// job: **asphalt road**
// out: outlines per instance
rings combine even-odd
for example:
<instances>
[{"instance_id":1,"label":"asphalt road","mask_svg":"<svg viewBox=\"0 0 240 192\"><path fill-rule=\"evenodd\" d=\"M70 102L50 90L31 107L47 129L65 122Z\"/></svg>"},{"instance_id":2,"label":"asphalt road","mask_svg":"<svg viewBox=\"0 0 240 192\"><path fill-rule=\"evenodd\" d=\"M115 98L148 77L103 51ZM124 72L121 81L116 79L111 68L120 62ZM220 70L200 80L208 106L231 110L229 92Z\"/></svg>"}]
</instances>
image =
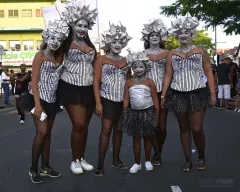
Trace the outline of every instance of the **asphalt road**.
<instances>
[{"instance_id":1,"label":"asphalt road","mask_svg":"<svg viewBox=\"0 0 240 192\"><path fill-rule=\"evenodd\" d=\"M31 160L31 146L35 131L34 124L29 114L24 125L19 124L17 115L14 106L8 106L7 108L0 110L0 150L1 148L0 163L1 168L0 177L0 192L131 192L135 191L142 192L208 192L240 192L240 186L239 166L240 160L240 115L231 111L219 111L213 108L208 110L205 119L204 126L207 143L206 153L208 170L201 172L196 171L197 153L194 152L195 146L193 145L193 154L194 166L191 172L187 173L181 172L181 167L184 162L184 158L179 137L179 130L175 116L170 112L168 119L168 134L163 153L163 164L159 167L155 167L152 172L147 172L144 168L138 173L134 175L130 174L128 170L117 170L111 168L111 144L106 158L105 167L105 173L104 177L95 177L93 172L88 172L81 175L74 175L70 172L71 154L70 142L71 124L66 112L60 113L57 117L52 134L51 166L62 173L62 177L55 179L45 178L44 184L37 185L30 182L28 175L28 170ZM98 139L100 131L100 119L94 115L90 125L86 157L87 161L96 166L97 162ZM130 137L125 136L123 142L121 157L123 161L131 166L133 162L132 141ZM171 188L171 186L178 186L179 190ZM144 163L144 153L142 153L142 163Z\"/></svg>"}]
</instances>

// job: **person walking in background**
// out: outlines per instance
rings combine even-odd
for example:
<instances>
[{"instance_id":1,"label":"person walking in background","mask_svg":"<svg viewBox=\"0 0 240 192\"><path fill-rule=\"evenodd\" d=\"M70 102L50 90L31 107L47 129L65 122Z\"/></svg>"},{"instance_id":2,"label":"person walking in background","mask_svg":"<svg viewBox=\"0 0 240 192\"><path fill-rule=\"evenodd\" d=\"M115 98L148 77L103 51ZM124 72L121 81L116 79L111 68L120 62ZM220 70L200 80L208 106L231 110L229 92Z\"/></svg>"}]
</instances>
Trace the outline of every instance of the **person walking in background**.
<instances>
[{"instance_id":1,"label":"person walking in background","mask_svg":"<svg viewBox=\"0 0 240 192\"><path fill-rule=\"evenodd\" d=\"M1 75L2 77L2 86L4 93L4 103L5 105L9 105L9 91L10 77L6 74L7 72L8 74L9 70L7 67L4 71L3 70Z\"/></svg>"},{"instance_id":2,"label":"person walking in background","mask_svg":"<svg viewBox=\"0 0 240 192\"><path fill-rule=\"evenodd\" d=\"M11 95L14 95L15 91L15 79L12 79L11 77L11 89L12 87L11 91ZM11 75L14 75L14 71L12 70L10 70Z\"/></svg>"},{"instance_id":3,"label":"person walking in background","mask_svg":"<svg viewBox=\"0 0 240 192\"><path fill-rule=\"evenodd\" d=\"M229 100L231 97L232 78L231 73L231 69L229 65L228 64L228 60L229 60L227 55L223 54L221 59L221 63L217 66L215 76L216 81L218 85L218 97L220 100L220 105L219 110L222 110L223 108L223 101L225 101L225 108L228 109L229 109L229 105L228 104Z\"/></svg>"}]
</instances>

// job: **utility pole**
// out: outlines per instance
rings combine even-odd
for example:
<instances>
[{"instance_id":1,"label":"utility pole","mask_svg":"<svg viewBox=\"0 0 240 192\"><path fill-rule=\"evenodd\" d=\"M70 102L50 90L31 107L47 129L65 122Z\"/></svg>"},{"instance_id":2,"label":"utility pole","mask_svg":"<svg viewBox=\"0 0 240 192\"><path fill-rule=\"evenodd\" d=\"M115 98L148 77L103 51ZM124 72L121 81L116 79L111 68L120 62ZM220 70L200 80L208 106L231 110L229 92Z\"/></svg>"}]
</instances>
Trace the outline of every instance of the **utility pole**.
<instances>
[{"instance_id":1,"label":"utility pole","mask_svg":"<svg viewBox=\"0 0 240 192\"><path fill-rule=\"evenodd\" d=\"M101 55L101 44L100 33L99 20L99 15L98 13L97 20L97 25L98 35L98 39L99 51L99 55ZM96 8L98 11L98 0L96 0Z\"/></svg>"}]
</instances>

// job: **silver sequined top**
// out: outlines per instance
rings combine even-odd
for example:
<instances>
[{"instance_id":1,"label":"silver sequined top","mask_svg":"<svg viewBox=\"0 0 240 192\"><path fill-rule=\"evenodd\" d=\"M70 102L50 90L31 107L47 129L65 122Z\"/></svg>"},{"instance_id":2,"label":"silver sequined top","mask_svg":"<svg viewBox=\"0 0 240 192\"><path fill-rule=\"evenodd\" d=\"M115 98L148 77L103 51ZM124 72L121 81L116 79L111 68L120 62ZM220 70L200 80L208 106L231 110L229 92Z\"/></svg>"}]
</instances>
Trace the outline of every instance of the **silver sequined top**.
<instances>
[{"instance_id":1,"label":"silver sequined top","mask_svg":"<svg viewBox=\"0 0 240 192\"><path fill-rule=\"evenodd\" d=\"M100 96L107 99L115 102L119 102L123 101L124 87L124 86L126 82L126 75L129 69L128 65L122 68L117 68L115 65L111 64L103 64L102 68L101 83L100 92Z\"/></svg>"},{"instance_id":2,"label":"silver sequined top","mask_svg":"<svg viewBox=\"0 0 240 192\"><path fill-rule=\"evenodd\" d=\"M149 87L145 85L133 85L129 90L130 100L131 108L137 110L147 109L148 108L154 105L153 103L152 94L151 96L151 91L150 87Z\"/></svg>"},{"instance_id":3,"label":"silver sequined top","mask_svg":"<svg viewBox=\"0 0 240 192\"><path fill-rule=\"evenodd\" d=\"M176 55L173 55L172 57L173 77L171 85L171 88L178 91L187 92L201 88L206 87L202 74L203 74L203 66L202 68L203 63L202 54L200 53L194 53L185 59L180 56ZM181 51L180 49L176 49L177 51ZM193 46L192 49L194 48Z\"/></svg>"},{"instance_id":4,"label":"silver sequined top","mask_svg":"<svg viewBox=\"0 0 240 192\"><path fill-rule=\"evenodd\" d=\"M61 65L57 67L56 64L50 61L45 61L41 64L39 77L38 84L38 88L39 98L49 103L53 103L55 102L57 98L56 96L56 92L58 85L59 78L62 67L62 65ZM30 89L29 93L32 94L33 94L32 89Z\"/></svg>"},{"instance_id":5,"label":"silver sequined top","mask_svg":"<svg viewBox=\"0 0 240 192\"><path fill-rule=\"evenodd\" d=\"M73 85L82 86L89 86L93 84L93 62L95 54L95 50L91 50L90 52L86 53L85 53L78 49L70 49L66 58L64 62L63 72L61 76L61 79L66 82Z\"/></svg>"}]
</instances>

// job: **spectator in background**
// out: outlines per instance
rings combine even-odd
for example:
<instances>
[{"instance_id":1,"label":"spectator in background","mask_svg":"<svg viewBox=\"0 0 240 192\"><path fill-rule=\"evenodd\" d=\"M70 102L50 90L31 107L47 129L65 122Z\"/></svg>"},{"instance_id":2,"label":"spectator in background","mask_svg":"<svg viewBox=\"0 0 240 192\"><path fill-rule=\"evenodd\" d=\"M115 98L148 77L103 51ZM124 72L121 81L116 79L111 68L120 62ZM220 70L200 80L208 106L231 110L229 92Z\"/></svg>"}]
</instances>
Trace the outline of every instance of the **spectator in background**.
<instances>
[{"instance_id":1,"label":"spectator in background","mask_svg":"<svg viewBox=\"0 0 240 192\"><path fill-rule=\"evenodd\" d=\"M11 91L11 95L14 95L15 85L15 79L11 78L11 87L12 87ZM10 70L10 74L13 75L14 75L14 71L12 70Z\"/></svg>"},{"instance_id":2,"label":"spectator in background","mask_svg":"<svg viewBox=\"0 0 240 192\"><path fill-rule=\"evenodd\" d=\"M237 55L233 55L233 62L237 64L239 67L240 61L240 59Z\"/></svg>"},{"instance_id":3,"label":"spectator in background","mask_svg":"<svg viewBox=\"0 0 240 192\"><path fill-rule=\"evenodd\" d=\"M229 64L231 71L232 83L233 85L231 89L231 98L234 99L232 98L236 96L236 84L239 70L238 66L234 61L233 63L233 59L234 59L232 55L229 55L227 58L227 63Z\"/></svg>"},{"instance_id":4,"label":"spectator in background","mask_svg":"<svg viewBox=\"0 0 240 192\"><path fill-rule=\"evenodd\" d=\"M219 64L216 68L215 78L218 85L218 97L220 100L220 105L219 110L222 110L223 108L223 101L225 101L225 108L228 109L229 109L228 103L230 98L231 98L230 91L231 93L232 82L231 69L228 63L228 59L227 55L223 54Z\"/></svg>"},{"instance_id":5,"label":"spectator in background","mask_svg":"<svg viewBox=\"0 0 240 192\"><path fill-rule=\"evenodd\" d=\"M6 73L10 72L9 71L8 67L7 69L6 67L6 72L4 71L3 70L1 75L2 79L2 86L4 93L4 103L5 105L9 105L9 90L10 78Z\"/></svg>"},{"instance_id":6,"label":"spectator in background","mask_svg":"<svg viewBox=\"0 0 240 192\"><path fill-rule=\"evenodd\" d=\"M211 66L213 75L215 76L216 69L216 65L214 61L213 60L209 61L211 62Z\"/></svg>"}]
</instances>

